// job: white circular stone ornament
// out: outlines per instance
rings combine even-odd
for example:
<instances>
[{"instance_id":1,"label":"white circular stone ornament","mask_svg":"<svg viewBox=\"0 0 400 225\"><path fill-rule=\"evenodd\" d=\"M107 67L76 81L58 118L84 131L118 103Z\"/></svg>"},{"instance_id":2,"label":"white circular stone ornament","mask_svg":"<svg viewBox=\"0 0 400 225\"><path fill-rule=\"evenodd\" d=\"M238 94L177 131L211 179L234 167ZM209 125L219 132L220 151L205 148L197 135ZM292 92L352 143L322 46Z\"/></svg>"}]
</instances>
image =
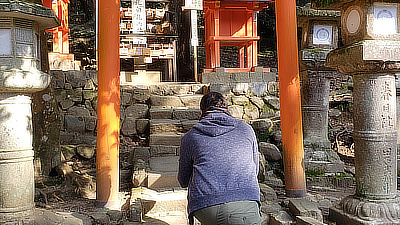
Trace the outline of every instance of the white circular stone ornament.
<instances>
[{"instance_id":1,"label":"white circular stone ornament","mask_svg":"<svg viewBox=\"0 0 400 225\"><path fill-rule=\"evenodd\" d=\"M346 26L347 30L350 34L354 34L355 33L359 30L361 22L361 18L360 13L358 10L354 9L350 11L351 12L347 15L346 22Z\"/></svg>"}]
</instances>

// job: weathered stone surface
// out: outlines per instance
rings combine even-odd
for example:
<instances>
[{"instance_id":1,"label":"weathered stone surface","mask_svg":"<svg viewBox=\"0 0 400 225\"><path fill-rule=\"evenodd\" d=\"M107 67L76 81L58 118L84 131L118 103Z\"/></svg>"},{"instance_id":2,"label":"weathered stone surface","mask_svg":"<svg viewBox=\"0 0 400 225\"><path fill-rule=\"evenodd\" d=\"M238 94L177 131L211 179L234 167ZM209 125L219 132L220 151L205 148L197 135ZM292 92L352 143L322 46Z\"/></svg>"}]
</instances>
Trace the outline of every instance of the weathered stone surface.
<instances>
[{"instance_id":1,"label":"weathered stone surface","mask_svg":"<svg viewBox=\"0 0 400 225\"><path fill-rule=\"evenodd\" d=\"M231 94L231 92L230 85L226 83L211 83L209 87L209 91L212 92L217 92L222 94L223 95L227 95Z\"/></svg>"},{"instance_id":2,"label":"weathered stone surface","mask_svg":"<svg viewBox=\"0 0 400 225\"><path fill-rule=\"evenodd\" d=\"M277 72L263 72L263 81L266 82L276 82L277 80Z\"/></svg>"},{"instance_id":3,"label":"weathered stone surface","mask_svg":"<svg viewBox=\"0 0 400 225\"><path fill-rule=\"evenodd\" d=\"M132 179L133 186L134 188L138 187L142 187L148 185L145 182L147 175L145 170L143 169L139 169L141 170L136 170L133 172Z\"/></svg>"},{"instance_id":4,"label":"weathered stone surface","mask_svg":"<svg viewBox=\"0 0 400 225\"><path fill-rule=\"evenodd\" d=\"M128 105L130 103L132 95L133 94L125 91L122 91L120 94L120 104L123 105Z\"/></svg>"},{"instance_id":5,"label":"weathered stone surface","mask_svg":"<svg viewBox=\"0 0 400 225\"><path fill-rule=\"evenodd\" d=\"M71 99L63 99L65 100L61 100L60 103L61 109L65 110L66 109L70 108L71 107L75 104Z\"/></svg>"},{"instance_id":6,"label":"weathered stone surface","mask_svg":"<svg viewBox=\"0 0 400 225\"><path fill-rule=\"evenodd\" d=\"M282 208L278 203L274 202L264 202L264 200L261 204L261 210L263 213L270 214L279 213L277 212L282 211Z\"/></svg>"},{"instance_id":7,"label":"weathered stone surface","mask_svg":"<svg viewBox=\"0 0 400 225\"><path fill-rule=\"evenodd\" d=\"M67 112L68 115L80 117L89 117L90 115L90 111L87 109L83 107L78 106L74 106L70 108L69 108Z\"/></svg>"},{"instance_id":8,"label":"weathered stone surface","mask_svg":"<svg viewBox=\"0 0 400 225\"><path fill-rule=\"evenodd\" d=\"M182 120L181 122L182 124L183 132L186 132L190 130L190 128L191 130L193 126L199 122L199 120Z\"/></svg>"},{"instance_id":9,"label":"weathered stone surface","mask_svg":"<svg viewBox=\"0 0 400 225\"><path fill-rule=\"evenodd\" d=\"M131 118L135 119L144 118L148 115L149 107L145 104L133 104L135 105L128 106L125 110L125 118Z\"/></svg>"},{"instance_id":10,"label":"weathered stone surface","mask_svg":"<svg viewBox=\"0 0 400 225\"><path fill-rule=\"evenodd\" d=\"M60 144L72 144L73 138L74 140L74 134L72 133L60 131Z\"/></svg>"},{"instance_id":11,"label":"weathered stone surface","mask_svg":"<svg viewBox=\"0 0 400 225\"><path fill-rule=\"evenodd\" d=\"M268 82L268 93L271 95L275 96L279 96L279 83L277 82Z\"/></svg>"},{"instance_id":12,"label":"weathered stone surface","mask_svg":"<svg viewBox=\"0 0 400 225\"><path fill-rule=\"evenodd\" d=\"M76 150L76 146L72 145L62 145L60 146L61 150L61 151L64 157L64 159L68 161L69 160L74 156L75 156Z\"/></svg>"},{"instance_id":13,"label":"weathered stone surface","mask_svg":"<svg viewBox=\"0 0 400 225\"><path fill-rule=\"evenodd\" d=\"M259 186L260 186L260 190L262 194L263 198L263 201L273 202L273 201L277 200L277 196L274 189L273 189L267 185L262 183L260 183Z\"/></svg>"},{"instance_id":14,"label":"weathered stone surface","mask_svg":"<svg viewBox=\"0 0 400 225\"><path fill-rule=\"evenodd\" d=\"M150 110L149 111L150 115L150 119L172 119L173 109L172 107L164 106L151 106Z\"/></svg>"},{"instance_id":15,"label":"weathered stone surface","mask_svg":"<svg viewBox=\"0 0 400 225\"><path fill-rule=\"evenodd\" d=\"M250 81L250 73L248 72L239 72L235 73L231 73L231 79L232 83L245 83Z\"/></svg>"},{"instance_id":16,"label":"weathered stone surface","mask_svg":"<svg viewBox=\"0 0 400 225\"><path fill-rule=\"evenodd\" d=\"M94 155L95 151L95 146L83 145L78 145L76 148L76 150L77 154L87 159L91 159Z\"/></svg>"},{"instance_id":17,"label":"weathered stone surface","mask_svg":"<svg viewBox=\"0 0 400 225\"><path fill-rule=\"evenodd\" d=\"M228 107L228 111L230 112L233 117L240 119L242 119L243 115L243 107L235 105L232 105Z\"/></svg>"},{"instance_id":18,"label":"weathered stone surface","mask_svg":"<svg viewBox=\"0 0 400 225\"><path fill-rule=\"evenodd\" d=\"M258 109L262 109L265 103L264 102L262 98L260 97L250 97L250 102L257 106Z\"/></svg>"},{"instance_id":19,"label":"weathered stone surface","mask_svg":"<svg viewBox=\"0 0 400 225\"><path fill-rule=\"evenodd\" d=\"M93 80L92 79L88 79L88 81L87 79L85 85L83 89L86 90L96 90L97 88Z\"/></svg>"},{"instance_id":20,"label":"weathered stone surface","mask_svg":"<svg viewBox=\"0 0 400 225\"><path fill-rule=\"evenodd\" d=\"M232 102L234 105L238 105L243 106L247 104L249 104L249 99L247 97L243 96L233 96L232 98Z\"/></svg>"},{"instance_id":21,"label":"weathered stone surface","mask_svg":"<svg viewBox=\"0 0 400 225\"><path fill-rule=\"evenodd\" d=\"M260 114L257 107L255 105L249 104L244 106L244 112L243 119L246 121L254 120L258 119Z\"/></svg>"},{"instance_id":22,"label":"weathered stone surface","mask_svg":"<svg viewBox=\"0 0 400 225\"><path fill-rule=\"evenodd\" d=\"M269 107L275 110L280 110L280 102L279 98L271 96L266 96L262 99L264 100L266 104L268 104Z\"/></svg>"},{"instance_id":23,"label":"weathered stone surface","mask_svg":"<svg viewBox=\"0 0 400 225\"><path fill-rule=\"evenodd\" d=\"M144 89L135 89L131 97L133 103L147 103L149 101L150 95L150 90Z\"/></svg>"},{"instance_id":24,"label":"weathered stone surface","mask_svg":"<svg viewBox=\"0 0 400 225\"><path fill-rule=\"evenodd\" d=\"M310 217L300 216L296 216L296 224L299 225L326 225L326 224L322 222Z\"/></svg>"},{"instance_id":25,"label":"weathered stone surface","mask_svg":"<svg viewBox=\"0 0 400 225\"><path fill-rule=\"evenodd\" d=\"M182 103L183 103L185 107L198 107L200 106L200 102L203 96L202 94L198 94L194 95L182 95L178 97L180 98Z\"/></svg>"},{"instance_id":26,"label":"weathered stone surface","mask_svg":"<svg viewBox=\"0 0 400 225\"><path fill-rule=\"evenodd\" d=\"M231 83L232 92L237 95L245 95L247 92L249 88L249 84L247 83Z\"/></svg>"},{"instance_id":27,"label":"weathered stone surface","mask_svg":"<svg viewBox=\"0 0 400 225\"><path fill-rule=\"evenodd\" d=\"M180 97L174 96L162 96L152 95L150 98L151 105L154 106L162 106L177 107L181 107L185 106L182 102Z\"/></svg>"},{"instance_id":28,"label":"weathered stone surface","mask_svg":"<svg viewBox=\"0 0 400 225\"><path fill-rule=\"evenodd\" d=\"M92 145L96 146L97 142L97 138L96 136L86 135L76 135L78 136L74 136L73 141L72 139L71 144L76 145L84 144L85 145Z\"/></svg>"},{"instance_id":29,"label":"weathered stone surface","mask_svg":"<svg viewBox=\"0 0 400 225\"><path fill-rule=\"evenodd\" d=\"M172 84L174 85L169 85L167 86L168 90L165 94L168 95L179 95L188 94L190 92L191 86L186 84Z\"/></svg>"},{"instance_id":30,"label":"weathered stone surface","mask_svg":"<svg viewBox=\"0 0 400 225\"><path fill-rule=\"evenodd\" d=\"M276 213L270 215L270 225L291 225L295 224L295 222L293 218L285 211L280 211Z\"/></svg>"},{"instance_id":31,"label":"weathered stone surface","mask_svg":"<svg viewBox=\"0 0 400 225\"><path fill-rule=\"evenodd\" d=\"M150 148L150 154L153 158L154 156L171 155L177 155L177 153L179 150L179 146L172 146L156 145L152 145Z\"/></svg>"},{"instance_id":32,"label":"weathered stone surface","mask_svg":"<svg viewBox=\"0 0 400 225\"><path fill-rule=\"evenodd\" d=\"M150 120L150 134L165 133L177 133L182 131L182 125L180 121L179 120L165 119L158 119L154 120Z\"/></svg>"},{"instance_id":33,"label":"weathered stone surface","mask_svg":"<svg viewBox=\"0 0 400 225\"><path fill-rule=\"evenodd\" d=\"M193 120L197 120L199 119L201 115L201 111L200 108L196 107L198 108L175 108L173 109L172 118L176 120L178 119L183 120L181 119Z\"/></svg>"},{"instance_id":34,"label":"weathered stone surface","mask_svg":"<svg viewBox=\"0 0 400 225\"><path fill-rule=\"evenodd\" d=\"M65 115L65 127L68 131L73 132L85 132L86 128L85 122L83 117L73 116L69 115Z\"/></svg>"},{"instance_id":35,"label":"weathered stone surface","mask_svg":"<svg viewBox=\"0 0 400 225\"><path fill-rule=\"evenodd\" d=\"M184 134L178 134L172 133L174 134L169 133L171 134L151 134L150 137L150 141L149 145L151 146L154 145L158 145L175 146L180 146L180 141L183 135Z\"/></svg>"},{"instance_id":36,"label":"weathered stone surface","mask_svg":"<svg viewBox=\"0 0 400 225\"><path fill-rule=\"evenodd\" d=\"M50 73L52 75L52 79L53 87L57 89L60 88L60 89L64 88L65 84L65 75L63 71L59 70L54 70L50 71Z\"/></svg>"},{"instance_id":37,"label":"weathered stone surface","mask_svg":"<svg viewBox=\"0 0 400 225\"><path fill-rule=\"evenodd\" d=\"M93 100L96 96L97 98L97 91L93 90L83 90L82 95L83 95L83 99L88 100Z\"/></svg>"},{"instance_id":38,"label":"weathered stone surface","mask_svg":"<svg viewBox=\"0 0 400 225\"><path fill-rule=\"evenodd\" d=\"M264 82L253 82L249 84L249 88L252 93L257 96L262 96L266 94L268 90L268 83Z\"/></svg>"},{"instance_id":39,"label":"weathered stone surface","mask_svg":"<svg viewBox=\"0 0 400 225\"><path fill-rule=\"evenodd\" d=\"M192 84L191 87L190 91L193 93L198 94L203 94L204 90L207 86L204 84Z\"/></svg>"},{"instance_id":40,"label":"weathered stone surface","mask_svg":"<svg viewBox=\"0 0 400 225\"><path fill-rule=\"evenodd\" d=\"M252 120L251 123L252 128L253 126L254 131L258 133L269 132L273 125L273 124L272 120L268 119L258 119L256 120Z\"/></svg>"},{"instance_id":41,"label":"weathered stone surface","mask_svg":"<svg viewBox=\"0 0 400 225\"><path fill-rule=\"evenodd\" d=\"M278 148L273 144L265 142L259 142L259 151L265 156L268 161L274 162L278 161L282 159L282 154Z\"/></svg>"},{"instance_id":42,"label":"weathered stone surface","mask_svg":"<svg viewBox=\"0 0 400 225\"><path fill-rule=\"evenodd\" d=\"M95 221L96 224L105 225L110 224L110 222L111 222L109 217L106 213L96 212L91 214L91 218Z\"/></svg>"},{"instance_id":43,"label":"weathered stone surface","mask_svg":"<svg viewBox=\"0 0 400 225\"><path fill-rule=\"evenodd\" d=\"M209 84L216 83L229 83L230 79L230 75L229 73L225 73L225 69L223 68L216 68L216 72L207 73L203 73L202 76L202 83L206 84L211 83Z\"/></svg>"},{"instance_id":44,"label":"weathered stone surface","mask_svg":"<svg viewBox=\"0 0 400 225\"><path fill-rule=\"evenodd\" d=\"M150 148L148 147L138 147L134 148L134 158L135 160L140 159L146 161L148 161L150 158Z\"/></svg>"},{"instance_id":45,"label":"weathered stone surface","mask_svg":"<svg viewBox=\"0 0 400 225\"><path fill-rule=\"evenodd\" d=\"M96 130L97 122L97 117L92 117L93 116L89 117L85 117L85 126L86 130L90 131L94 131Z\"/></svg>"},{"instance_id":46,"label":"weathered stone surface","mask_svg":"<svg viewBox=\"0 0 400 225\"><path fill-rule=\"evenodd\" d=\"M149 123L150 125L149 119L137 119L136 122L136 129L138 134L148 134L149 132Z\"/></svg>"},{"instance_id":47,"label":"weathered stone surface","mask_svg":"<svg viewBox=\"0 0 400 225\"><path fill-rule=\"evenodd\" d=\"M313 202L306 198L298 198L296 199L290 199L289 202L289 207L291 212L296 216L302 216L311 217L321 222L323 222L323 216L321 210L318 209L318 206L316 202Z\"/></svg>"},{"instance_id":48,"label":"weathered stone surface","mask_svg":"<svg viewBox=\"0 0 400 225\"><path fill-rule=\"evenodd\" d=\"M129 118L131 117L127 118L123 121L121 130L122 134L126 135L128 136L137 134L136 127L136 119L134 118Z\"/></svg>"},{"instance_id":49,"label":"weathered stone surface","mask_svg":"<svg viewBox=\"0 0 400 225\"><path fill-rule=\"evenodd\" d=\"M264 106L261 110L260 117L261 118L270 118L275 117L276 113L274 109L270 108L267 104L265 105Z\"/></svg>"}]
</instances>

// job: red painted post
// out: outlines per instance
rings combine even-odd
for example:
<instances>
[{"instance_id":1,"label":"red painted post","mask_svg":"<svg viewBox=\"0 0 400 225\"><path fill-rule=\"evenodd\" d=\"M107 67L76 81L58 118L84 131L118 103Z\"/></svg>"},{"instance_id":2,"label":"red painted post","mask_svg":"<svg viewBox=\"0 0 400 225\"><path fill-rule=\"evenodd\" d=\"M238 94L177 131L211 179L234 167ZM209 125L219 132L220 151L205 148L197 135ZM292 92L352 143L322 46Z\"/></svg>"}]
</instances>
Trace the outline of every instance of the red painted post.
<instances>
[{"instance_id":1,"label":"red painted post","mask_svg":"<svg viewBox=\"0 0 400 225\"><path fill-rule=\"evenodd\" d=\"M304 165L304 154L303 143L302 120L301 105L300 86L297 35L296 0L275 0L276 12L277 43L278 57L279 85L281 112L281 124L284 164L285 186L287 197L304 197L306 194L306 187Z\"/></svg>"},{"instance_id":2,"label":"red painted post","mask_svg":"<svg viewBox=\"0 0 400 225\"><path fill-rule=\"evenodd\" d=\"M98 104L97 111L98 115L97 132L97 147L96 170L96 185L97 191L96 193L97 205L101 207L112 208L118 207L119 175L119 101L120 97L119 80L119 70L120 66L119 59L119 0L98 0L99 8L99 15L98 74Z\"/></svg>"}]
</instances>

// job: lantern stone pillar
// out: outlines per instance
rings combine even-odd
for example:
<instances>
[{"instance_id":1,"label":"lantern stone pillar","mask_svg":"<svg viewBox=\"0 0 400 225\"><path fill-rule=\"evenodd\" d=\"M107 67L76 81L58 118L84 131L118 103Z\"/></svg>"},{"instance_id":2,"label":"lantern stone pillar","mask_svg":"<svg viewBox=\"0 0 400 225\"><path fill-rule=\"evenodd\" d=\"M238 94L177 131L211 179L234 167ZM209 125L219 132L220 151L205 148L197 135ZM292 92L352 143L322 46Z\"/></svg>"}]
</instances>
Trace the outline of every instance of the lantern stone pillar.
<instances>
[{"instance_id":1,"label":"lantern stone pillar","mask_svg":"<svg viewBox=\"0 0 400 225\"><path fill-rule=\"evenodd\" d=\"M340 8L342 18L341 22L343 42L345 46L330 52L327 58L326 65L336 69L343 73L352 75L354 88L353 92L354 106L354 131L353 138L355 143L356 191L355 195L346 197L337 205L330 209L330 218L338 224L369 224L377 225L400 224L400 198L397 192L397 156L396 103L395 73L400 71L400 41L398 17L399 1L346 1L336 1L332 7Z\"/></svg>"},{"instance_id":2,"label":"lantern stone pillar","mask_svg":"<svg viewBox=\"0 0 400 225\"><path fill-rule=\"evenodd\" d=\"M306 170L318 171L324 173L335 173L344 171L344 165L337 154L332 150L330 141L328 139L328 120L330 80L333 78L333 70L325 66L326 55L333 49L338 47L338 35L340 16L340 12L331 10L319 10L311 9L310 4L307 4L303 7L297 7L298 26L302 28L302 38L300 56L301 95L302 99L303 128L305 157L304 162Z\"/></svg>"},{"instance_id":3,"label":"lantern stone pillar","mask_svg":"<svg viewBox=\"0 0 400 225\"><path fill-rule=\"evenodd\" d=\"M50 75L45 73L41 72L40 37L44 30L57 26L59 22L52 10L30 1L7 0L2 2L0 9L0 200L0 223L32 215L34 210L34 178L33 159L34 153L32 148L31 97L32 93L45 89L50 84Z\"/></svg>"}]
</instances>

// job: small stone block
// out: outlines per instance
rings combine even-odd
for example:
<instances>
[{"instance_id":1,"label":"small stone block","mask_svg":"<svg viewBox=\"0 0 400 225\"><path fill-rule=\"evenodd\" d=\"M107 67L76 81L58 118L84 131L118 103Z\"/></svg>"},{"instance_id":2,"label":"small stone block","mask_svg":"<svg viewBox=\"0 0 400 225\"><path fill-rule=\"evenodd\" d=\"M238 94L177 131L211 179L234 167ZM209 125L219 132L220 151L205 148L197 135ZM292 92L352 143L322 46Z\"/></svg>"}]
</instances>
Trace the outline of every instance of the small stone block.
<instances>
[{"instance_id":1,"label":"small stone block","mask_svg":"<svg viewBox=\"0 0 400 225\"><path fill-rule=\"evenodd\" d=\"M201 111L200 108L174 108L173 110L172 117L173 119L178 120L178 119L181 120L185 119L190 120L197 120L199 119L201 115Z\"/></svg>"},{"instance_id":2,"label":"small stone block","mask_svg":"<svg viewBox=\"0 0 400 225\"><path fill-rule=\"evenodd\" d=\"M77 146L76 150L78 155L79 155L87 159L91 159L94 155L95 151L95 146L90 146L80 145L78 146Z\"/></svg>"},{"instance_id":3,"label":"small stone block","mask_svg":"<svg viewBox=\"0 0 400 225\"><path fill-rule=\"evenodd\" d=\"M249 103L249 99L247 97L243 96L233 96L232 98L232 102L234 105L238 105L243 106L248 104Z\"/></svg>"},{"instance_id":4,"label":"small stone block","mask_svg":"<svg viewBox=\"0 0 400 225\"><path fill-rule=\"evenodd\" d=\"M138 134L145 134L149 133L149 119L139 119L137 120L136 121L136 129Z\"/></svg>"},{"instance_id":5,"label":"small stone block","mask_svg":"<svg viewBox=\"0 0 400 225\"><path fill-rule=\"evenodd\" d=\"M202 94L197 94L193 95L183 95L179 96L179 97L181 101L184 105L186 107L198 107L200 106L200 102L203 96Z\"/></svg>"},{"instance_id":6,"label":"small stone block","mask_svg":"<svg viewBox=\"0 0 400 225\"><path fill-rule=\"evenodd\" d=\"M276 82L277 73L275 72L263 72L262 74L263 78L263 82Z\"/></svg>"},{"instance_id":7,"label":"small stone block","mask_svg":"<svg viewBox=\"0 0 400 225\"><path fill-rule=\"evenodd\" d=\"M289 206L290 210L294 215L299 216L304 216L311 217L319 221L323 221L323 217L322 213L320 209L318 209L318 204L309 200L310 199L304 198L297 198L295 199L290 199L289 202Z\"/></svg>"},{"instance_id":8,"label":"small stone block","mask_svg":"<svg viewBox=\"0 0 400 225\"><path fill-rule=\"evenodd\" d=\"M296 216L296 224L299 225L326 225L326 224L315 219L310 217L298 216Z\"/></svg>"},{"instance_id":9,"label":"small stone block","mask_svg":"<svg viewBox=\"0 0 400 225\"><path fill-rule=\"evenodd\" d=\"M180 146L180 141L183 135L184 134L167 133L165 134L151 134L150 137L150 141L149 146L156 145L177 146Z\"/></svg>"},{"instance_id":10,"label":"small stone block","mask_svg":"<svg viewBox=\"0 0 400 225\"><path fill-rule=\"evenodd\" d=\"M268 84L265 82L253 82L249 84L250 91L255 95L257 96L261 96L265 95L268 90Z\"/></svg>"},{"instance_id":11,"label":"small stone block","mask_svg":"<svg viewBox=\"0 0 400 225\"><path fill-rule=\"evenodd\" d=\"M199 120L185 120L183 121L182 122L183 132L188 132L191 128L192 130L193 126L199 122Z\"/></svg>"},{"instance_id":12,"label":"small stone block","mask_svg":"<svg viewBox=\"0 0 400 225\"><path fill-rule=\"evenodd\" d=\"M234 83L249 83L250 81L250 73L248 72L239 72L235 73L231 73L231 82Z\"/></svg>"},{"instance_id":13,"label":"small stone block","mask_svg":"<svg viewBox=\"0 0 400 225\"><path fill-rule=\"evenodd\" d=\"M223 94L221 95L226 95L231 94L231 92L229 84L223 83L211 83L209 87L210 92L217 92Z\"/></svg>"},{"instance_id":14,"label":"small stone block","mask_svg":"<svg viewBox=\"0 0 400 225\"><path fill-rule=\"evenodd\" d=\"M149 111L150 113L150 119L171 119L172 117L173 109L172 107L168 107L152 106Z\"/></svg>"},{"instance_id":15,"label":"small stone block","mask_svg":"<svg viewBox=\"0 0 400 225\"><path fill-rule=\"evenodd\" d=\"M182 107L184 106L180 98L176 96L164 96L152 95L150 98L151 105L154 106L163 106Z\"/></svg>"},{"instance_id":16,"label":"small stone block","mask_svg":"<svg viewBox=\"0 0 400 225\"><path fill-rule=\"evenodd\" d=\"M158 145L154 145L150 147L150 154L153 158L153 156L172 155L176 155L178 151L179 147L180 146L168 146Z\"/></svg>"},{"instance_id":17,"label":"small stone block","mask_svg":"<svg viewBox=\"0 0 400 225\"><path fill-rule=\"evenodd\" d=\"M295 223L295 222L291 216L285 211L280 211L277 213L271 214L270 216L270 220L269 224L272 225L294 225Z\"/></svg>"},{"instance_id":18,"label":"small stone block","mask_svg":"<svg viewBox=\"0 0 400 225\"><path fill-rule=\"evenodd\" d=\"M238 95L242 95L246 94L249 88L249 84L247 83L231 83L232 91L234 94Z\"/></svg>"},{"instance_id":19,"label":"small stone block","mask_svg":"<svg viewBox=\"0 0 400 225\"><path fill-rule=\"evenodd\" d=\"M180 121L179 120L165 119L158 119L154 120L150 120L150 132L151 134L170 133L174 133L181 132L182 130L182 125Z\"/></svg>"}]
</instances>

